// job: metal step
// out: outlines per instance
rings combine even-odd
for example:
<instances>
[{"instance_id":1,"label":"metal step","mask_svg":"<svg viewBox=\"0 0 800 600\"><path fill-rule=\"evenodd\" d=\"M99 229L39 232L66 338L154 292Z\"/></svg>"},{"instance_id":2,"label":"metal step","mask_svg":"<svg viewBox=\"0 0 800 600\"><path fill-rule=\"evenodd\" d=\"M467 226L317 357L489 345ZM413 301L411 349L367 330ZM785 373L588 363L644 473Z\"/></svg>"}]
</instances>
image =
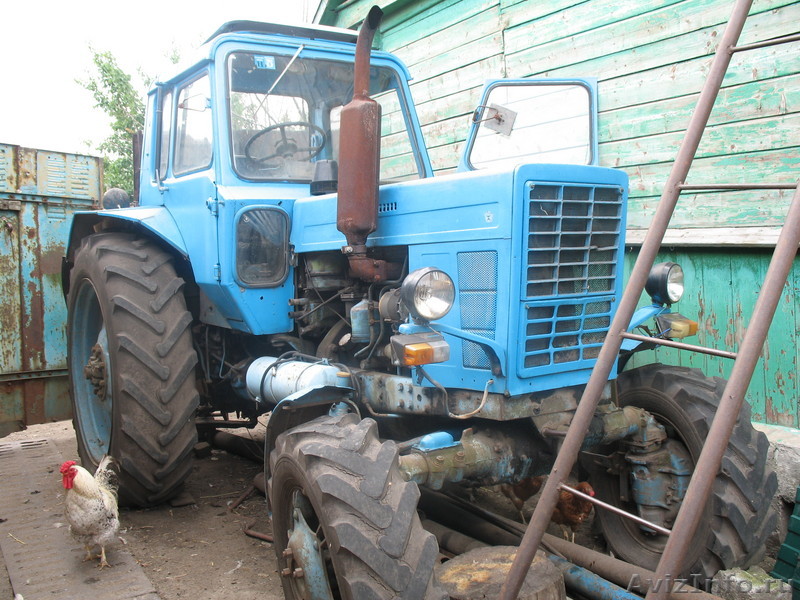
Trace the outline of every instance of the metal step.
<instances>
[{"instance_id":1,"label":"metal step","mask_svg":"<svg viewBox=\"0 0 800 600\"><path fill-rule=\"evenodd\" d=\"M111 569L97 569L97 561L83 562L84 548L70 536L64 513L64 493L58 468L64 460L57 448L47 439L0 444L0 546L14 593L28 600L43 598L54 600L73 600L77 598L91 598L95 600L159 600L154 587L130 553L120 544L106 550Z\"/></svg>"}]
</instances>

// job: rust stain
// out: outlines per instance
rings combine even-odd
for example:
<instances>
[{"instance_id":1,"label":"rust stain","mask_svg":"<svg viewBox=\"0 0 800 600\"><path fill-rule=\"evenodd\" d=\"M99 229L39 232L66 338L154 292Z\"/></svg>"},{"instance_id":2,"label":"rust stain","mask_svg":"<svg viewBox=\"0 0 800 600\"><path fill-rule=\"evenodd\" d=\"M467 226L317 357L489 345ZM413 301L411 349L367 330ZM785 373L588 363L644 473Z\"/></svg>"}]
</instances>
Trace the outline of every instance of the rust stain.
<instances>
[{"instance_id":1,"label":"rust stain","mask_svg":"<svg viewBox=\"0 0 800 600\"><path fill-rule=\"evenodd\" d=\"M713 316L710 316L705 320L704 325L704 331L712 337L715 341L719 341L719 329L713 327L714 323Z\"/></svg>"},{"instance_id":2,"label":"rust stain","mask_svg":"<svg viewBox=\"0 0 800 600\"><path fill-rule=\"evenodd\" d=\"M741 345L743 339L746 332L745 322L743 314L743 309L741 303L737 301L734 317L729 320L730 328L725 337L725 343L729 350L733 350Z\"/></svg>"},{"instance_id":3,"label":"rust stain","mask_svg":"<svg viewBox=\"0 0 800 600\"><path fill-rule=\"evenodd\" d=\"M765 408L766 418L767 422L772 423L777 423L778 415L773 407L773 399L771 395L767 395L765 399Z\"/></svg>"},{"instance_id":4,"label":"rust stain","mask_svg":"<svg viewBox=\"0 0 800 600\"><path fill-rule=\"evenodd\" d=\"M719 329L714 328L716 316L714 313L707 313L705 303L701 294L702 293L698 293L698 303L699 307L697 320L699 325L698 338L701 343L708 343L706 336L711 336L715 341L719 341Z\"/></svg>"},{"instance_id":5,"label":"rust stain","mask_svg":"<svg viewBox=\"0 0 800 600\"><path fill-rule=\"evenodd\" d=\"M42 379L35 379L24 382L23 387L24 408L25 416L25 423L29 425L32 424L44 423L46 419L45 408L45 388L46 382Z\"/></svg>"},{"instance_id":6,"label":"rust stain","mask_svg":"<svg viewBox=\"0 0 800 600\"><path fill-rule=\"evenodd\" d=\"M51 245L44 248L41 254L39 262L41 274L44 276L53 275L61 276L61 262L66 250L64 244L57 245Z\"/></svg>"},{"instance_id":7,"label":"rust stain","mask_svg":"<svg viewBox=\"0 0 800 600\"><path fill-rule=\"evenodd\" d=\"M775 381L778 392L785 398L786 396L785 389L786 385L786 381L781 370L777 370L775 374Z\"/></svg>"},{"instance_id":8,"label":"rust stain","mask_svg":"<svg viewBox=\"0 0 800 600\"><path fill-rule=\"evenodd\" d=\"M38 242L39 224L39 211L33 209L33 227L28 229L33 231L35 235L31 237L29 231L27 237L33 241L29 242L20 240L23 247L23 253L27 254L33 265L25 285L25 297L23 301L22 330L22 369L27 370L36 370L46 368L44 342L44 300L42 286L42 275L40 246Z\"/></svg>"}]
</instances>

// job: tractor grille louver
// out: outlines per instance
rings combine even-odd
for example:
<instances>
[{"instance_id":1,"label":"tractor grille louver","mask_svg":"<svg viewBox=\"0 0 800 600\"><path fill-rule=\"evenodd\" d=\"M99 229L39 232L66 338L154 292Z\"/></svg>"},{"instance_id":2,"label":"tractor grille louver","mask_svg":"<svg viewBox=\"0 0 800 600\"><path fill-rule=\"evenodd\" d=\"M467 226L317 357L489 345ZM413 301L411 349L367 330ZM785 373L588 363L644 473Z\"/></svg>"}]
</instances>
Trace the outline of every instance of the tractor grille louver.
<instances>
[{"instance_id":1,"label":"tractor grille louver","mask_svg":"<svg viewBox=\"0 0 800 600\"><path fill-rule=\"evenodd\" d=\"M596 358L610 324L618 273L618 258L623 209L622 193L619 188L549 184L530 184L526 210L527 264L522 283L522 298L525 308L525 338L522 370Z\"/></svg>"},{"instance_id":2,"label":"tractor grille louver","mask_svg":"<svg viewBox=\"0 0 800 600\"><path fill-rule=\"evenodd\" d=\"M477 252L458 252L458 271L460 312L462 327L465 331L491 339L495 339L496 329L497 302L498 258L496 251L481 251ZM483 349L476 343L469 341L462 341L463 366L469 368L490 369L490 362Z\"/></svg>"}]
</instances>

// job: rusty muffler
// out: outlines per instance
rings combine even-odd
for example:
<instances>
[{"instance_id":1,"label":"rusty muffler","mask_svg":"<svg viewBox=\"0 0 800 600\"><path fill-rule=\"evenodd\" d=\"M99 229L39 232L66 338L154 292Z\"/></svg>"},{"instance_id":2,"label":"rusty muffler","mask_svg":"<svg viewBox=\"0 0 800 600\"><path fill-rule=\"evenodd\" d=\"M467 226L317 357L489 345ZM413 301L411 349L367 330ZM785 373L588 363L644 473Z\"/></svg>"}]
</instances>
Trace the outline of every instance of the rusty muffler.
<instances>
[{"instance_id":1,"label":"rusty muffler","mask_svg":"<svg viewBox=\"0 0 800 600\"><path fill-rule=\"evenodd\" d=\"M377 229L381 106L369 96L370 80L370 58L372 42L383 14L379 7L372 6L359 31L356 46L353 99L340 111L341 142L339 154L339 173L337 219L337 229L345 235L347 244L341 250L348 258L351 274L360 279L371 282L388 280L399 275L398 265L367 257L366 238Z\"/></svg>"}]
</instances>

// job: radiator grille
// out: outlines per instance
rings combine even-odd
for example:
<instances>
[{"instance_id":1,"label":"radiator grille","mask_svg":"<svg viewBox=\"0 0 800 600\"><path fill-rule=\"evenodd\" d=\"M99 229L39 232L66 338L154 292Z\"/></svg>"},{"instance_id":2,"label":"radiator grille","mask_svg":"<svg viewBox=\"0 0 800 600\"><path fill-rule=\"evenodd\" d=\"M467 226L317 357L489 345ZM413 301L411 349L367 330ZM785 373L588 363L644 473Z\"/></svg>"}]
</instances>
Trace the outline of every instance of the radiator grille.
<instances>
[{"instance_id":1,"label":"radiator grille","mask_svg":"<svg viewBox=\"0 0 800 600\"><path fill-rule=\"evenodd\" d=\"M494 340L496 334L498 257L496 251L482 251L480 252L460 252L457 256L458 280L461 324L462 330ZM469 368L490 369L490 364L485 352L477 343L464 340L462 346L463 366Z\"/></svg>"},{"instance_id":2,"label":"radiator grille","mask_svg":"<svg viewBox=\"0 0 800 600\"><path fill-rule=\"evenodd\" d=\"M623 208L621 191L617 188L584 186L552 185L531 185L527 208L527 264L522 293L526 308L525 333L525 349L522 357L524 369L569 363L596 358L610 324L616 286L618 257Z\"/></svg>"},{"instance_id":3,"label":"radiator grille","mask_svg":"<svg viewBox=\"0 0 800 600\"><path fill-rule=\"evenodd\" d=\"M524 368L532 368L574 362L596 358L611 322L611 301L603 301L553 306L539 306L528 308L524 357Z\"/></svg>"},{"instance_id":4,"label":"radiator grille","mask_svg":"<svg viewBox=\"0 0 800 600\"><path fill-rule=\"evenodd\" d=\"M528 205L528 261L525 297L532 298L570 294L612 293L614 289L623 200L618 189L551 185L536 185L531 187Z\"/></svg>"}]
</instances>

